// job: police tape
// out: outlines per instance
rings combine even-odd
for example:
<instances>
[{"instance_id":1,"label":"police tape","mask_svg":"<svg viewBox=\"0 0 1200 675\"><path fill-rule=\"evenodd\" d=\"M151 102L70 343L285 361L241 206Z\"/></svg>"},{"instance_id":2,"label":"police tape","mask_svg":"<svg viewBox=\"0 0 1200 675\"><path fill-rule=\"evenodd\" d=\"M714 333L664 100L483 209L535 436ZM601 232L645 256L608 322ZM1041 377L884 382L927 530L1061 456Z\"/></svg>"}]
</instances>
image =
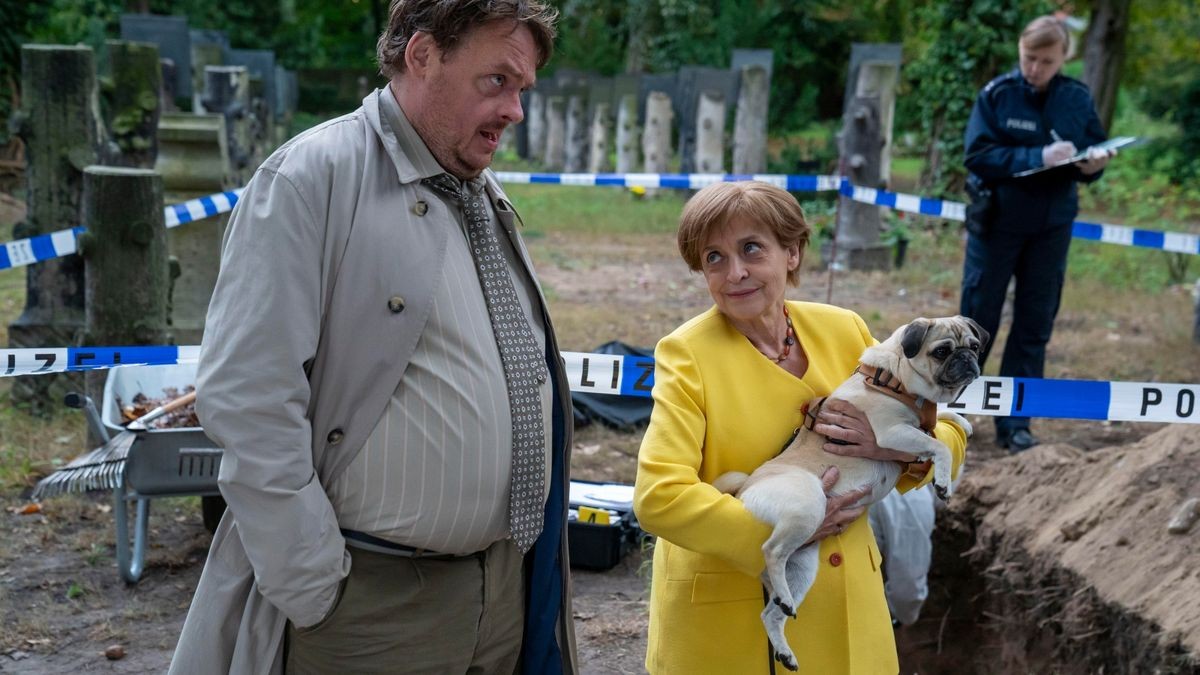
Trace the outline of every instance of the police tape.
<instances>
[{"instance_id":1,"label":"police tape","mask_svg":"<svg viewBox=\"0 0 1200 675\"><path fill-rule=\"evenodd\" d=\"M689 174L617 173L546 173L496 172L497 179L504 184L550 184L580 186L602 186L680 189L699 189L717 183L726 182L759 181L768 183L789 191L804 192L833 191L838 190L844 178L834 175L746 174L693 173Z\"/></svg>"},{"instance_id":2,"label":"police tape","mask_svg":"<svg viewBox=\"0 0 1200 675\"><path fill-rule=\"evenodd\" d=\"M0 269L23 266L58 257L74 254L77 250L77 235L85 230L82 226L33 237L6 242L0 249Z\"/></svg>"},{"instance_id":3,"label":"police tape","mask_svg":"<svg viewBox=\"0 0 1200 675\"><path fill-rule=\"evenodd\" d=\"M1145 230L1119 225L1074 221L1072 231L1072 237L1105 243L1200 255L1200 235L1180 232ZM881 206L900 211L943 218L960 222L965 220L965 204L951 201L931 199L909 194L899 193L853 185L846 181L839 188L839 193L857 202Z\"/></svg>"},{"instance_id":4,"label":"police tape","mask_svg":"<svg viewBox=\"0 0 1200 675\"><path fill-rule=\"evenodd\" d=\"M164 209L165 223L168 228L175 227L179 225L204 219L228 212L233 209L245 188L237 189L209 195L168 206Z\"/></svg>"},{"instance_id":5,"label":"police tape","mask_svg":"<svg viewBox=\"0 0 1200 675\"><path fill-rule=\"evenodd\" d=\"M0 249L0 270L28 265L50 259L77 253L77 236L86 229L83 225L47 234L8 242ZM166 227L171 228L190 222L201 220L231 211L236 204L244 188L204 196L165 207L164 218Z\"/></svg>"},{"instance_id":6,"label":"police tape","mask_svg":"<svg viewBox=\"0 0 1200 675\"><path fill-rule=\"evenodd\" d=\"M965 220L965 204L853 185L842 177L831 175L751 174L619 174L496 172L500 182L511 184L550 184L584 186L610 186L679 189L699 189L718 182L763 181L790 191L804 192L837 191L855 201L912 213L960 221ZM1077 221L1073 225L1073 237L1107 243L1200 255L1200 234L1145 230L1118 225ZM77 249L76 236L86 228L77 227L6 243L0 250L0 269L22 266L75 253ZM165 225L169 228L226 213L235 207L244 187L167 206L164 210Z\"/></svg>"},{"instance_id":7,"label":"police tape","mask_svg":"<svg viewBox=\"0 0 1200 675\"><path fill-rule=\"evenodd\" d=\"M1200 424L1200 385L1164 383L981 377L966 388L954 402L940 405L940 409L973 415ZM15 349L0 349L0 377L101 369L117 367L197 364L199 356L199 346L133 346L129 347L82 347ZM654 358L650 357L573 352L562 352L571 392L642 397L649 397L654 384Z\"/></svg>"}]
</instances>

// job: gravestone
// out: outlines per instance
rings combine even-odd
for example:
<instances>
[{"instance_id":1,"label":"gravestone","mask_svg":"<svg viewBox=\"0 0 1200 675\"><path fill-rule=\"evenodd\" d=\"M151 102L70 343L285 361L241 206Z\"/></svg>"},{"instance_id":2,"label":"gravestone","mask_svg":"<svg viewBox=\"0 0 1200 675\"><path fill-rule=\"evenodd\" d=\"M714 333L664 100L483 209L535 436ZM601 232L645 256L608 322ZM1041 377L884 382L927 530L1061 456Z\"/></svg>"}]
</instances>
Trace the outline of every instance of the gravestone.
<instances>
[{"instance_id":1,"label":"gravestone","mask_svg":"<svg viewBox=\"0 0 1200 675\"><path fill-rule=\"evenodd\" d=\"M637 171L639 164L639 156L640 138L638 120L638 99L639 75L621 75L614 78L613 98L616 109L616 172L624 174Z\"/></svg>"},{"instance_id":2,"label":"gravestone","mask_svg":"<svg viewBox=\"0 0 1200 675\"><path fill-rule=\"evenodd\" d=\"M737 79L735 73L726 69L692 66L684 66L679 69L677 95L673 100L675 112L678 122L680 173L691 173L697 170L695 155L698 117L697 112L702 92L709 92L710 101L721 100L724 107L737 98Z\"/></svg>"},{"instance_id":3,"label":"gravestone","mask_svg":"<svg viewBox=\"0 0 1200 675\"><path fill-rule=\"evenodd\" d=\"M701 90L697 103L696 122L696 141L694 171L701 173L724 173L724 144L726 112L726 103L723 93L717 90Z\"/></svg>"},{"instance_id":4,"label":"gravestone","mask_svg":"<svg viewBox=\"0 0 1200 675\"><path fill-rule=\"evenodd\" d=\"M145 168L153 168L157 154L157 127L161 110L162 70L157 48L151 43L109 40L105 42L108 56L105 76L101 78L101 108L109 142L102 158L106 165Z\"/></svg>"},{"instance_id":5,"label":"gravestone","mask_svg":"<svg viewBox=\"0 0 1200 675\"><path fill-rule=\"evenodd\" d=\"M244 185L256 167L251 165L252 158L250 92L249 74L244 66L207 66L206 71L205 96L201 103L205 111L222 114L225 119L227 144L232 180L239 186Z\"/></svg>"},{"instance_id":6,"label":"gravestone","mask_svg":"<svg viewBox=\"0 0 1200 675\"><path fill-rule=\"evenodd\" d=\"M176 68L174 89L176 96L190 100L193 96L190 34L186 17L180 16L165 16L145 14L122 14L120 18L120 35L122 40L149 42L157 45L160 57L172 60Z\"/></svg>"},{"instance_id":7,"label":"gravestone","mask_svg":"<svg viewBox=\"0 0 1200 675\"><path fill-rule=\"evenodd\" d=\"M538 88L530 91L528 95L527 112L524 124L526 131L526 158L538 163L543 162L545 155L545 140L547 131L545 110L546 92L547 87L539 84Z\"/></svg>"},{"instance_id":8,"label":"gravestone","mask_svg":"<svg viewBox=\"0 0 1200 675\"><path fill-rule=\"evenodd\" d=\"M13 238L22 239L82 225L83 168L96 163L103 135L100 118L94 51L87 46L39 45L21 46L21 79L23 95L20 108L9 122L14 134L24 140L26 156L27 219L13 228ZM9 345L14 348L60 347L79 344L84 326L85 296L83 260L77 254L38 262L26 267L26 299L22 314L8 327ZM82 378L71 375L45 375L14 379L12 400L29 404L34 411L43 412L61 405L63 393L82 384Z\"/></svg>"},{"instance_id":9,"label":"gravestone","mask_svg":"<svg viewBox=\"0 0 1200 675\"><path fill-rule=\"evenodd\" d=\"M734 174L764 173L767 168L767 135L770 85L773 66L773 51L767 50L734 49L731 68L738 78L738 94L734 124L733 155L732 168Z\"/></svg>"},{"instance_id":10,"label":"gravestone","mask_svg":"<svg viewBox=\"0 0 1200 675\"><path fill-rule=\"evenodd\" d=\"M604 77L595 77L590 80L588 96L589 139L587 153L588 160L587 171L591 173L608 172L611 168L610 156L613 120L613 79Z\"/></svg>"},{"instance_id":11,"label":"gravestone","mask_svg":"<svg viewBox=\"0 0 1200 675\"><path fill-rule=\"evenodd\" d=\"M167 296L168 287L167 233L164 224L162 180L158 173L150 169L98 166L84 168L83 213L88 230L79 237L79 256L84 259L87 295L85 345L169 345ZM92 371L86 376L88 395L100 402L105 379L104 371Z\"/></svg>"},{"instance_id":12,"label":"gravestone","mask_svg":"<svg viewBox=\"0 0 1200 675\"><path fill-rule=\"evenodd\" d=\"M174 204L234 188L228 154L225 116L221 114L163 114L159 128L160 151L156 168L162 177L165 203ZM170 316L172 332L179 344L199 344L203 333L205 316L218 273L221 243L229 212L169 229L167 243L173 269Z\"/></svg>"},{"instance_id":13,"label":"gravestone","mask_svg":"<svg viewBox=\"0 0 1200 675\"><path fill-rule=\"evenodd\" d=\"M192 72L192 112L203 112L202 101L205 91L205 69L209 66L226 65L226 53L229 48L228 36L222 31L214 30L203 30L191 29L189 33L191 44Z\"/></svg>"},{"instance_id":14,"label":"gravestone","mask_svg":"<svg viewBox=\"0 0 1200 675\"><path fill-rule=\"evenodd\" d=\"M566 100L559 92L546 97L544 106L545 114L545 140L544 157L542 163L545 169L552 172L562 171L566 160Z\"/></svg>"}]
</instances>

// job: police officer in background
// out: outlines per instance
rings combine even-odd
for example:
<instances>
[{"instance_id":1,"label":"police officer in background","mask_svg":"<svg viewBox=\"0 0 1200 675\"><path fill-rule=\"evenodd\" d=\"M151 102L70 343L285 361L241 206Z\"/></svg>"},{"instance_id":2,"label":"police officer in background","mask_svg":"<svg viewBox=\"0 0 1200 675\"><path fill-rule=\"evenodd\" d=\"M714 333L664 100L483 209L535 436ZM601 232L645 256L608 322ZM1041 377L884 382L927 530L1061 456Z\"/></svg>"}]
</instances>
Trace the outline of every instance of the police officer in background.
<instances>
[{"instance_id":1,"label":"police officer in background","mask_svg":"<svg viewBox=\"0 0 1200 675\"><path fill-rule=\"evenodd\" d=\"M964 267L960 313L977 321L989 334L996 335L1010 279L1016 277L1012 325L1004 350L1000 376L1043 378L1045 352L1060 301L1073 222L1078 210L1076 183L1096 181L1113 153L1090 147L1107 139L1086 85L1059 73L1068 52L1069 36L1065 26L1052 15L1032 20L1019 37L1019 68L988 83L977 97L967 128L965 141L967 189L973 200L967 211L968 240ZM1038 443L1030 431L1028 417L1000 417L996 419L997 443L1015 454ZM1083 149L1089 149L1087 159L1017 178L1013 174L1066 161ZM991 345L981 356L982 365Z\"/></svg>"}]
</instances>

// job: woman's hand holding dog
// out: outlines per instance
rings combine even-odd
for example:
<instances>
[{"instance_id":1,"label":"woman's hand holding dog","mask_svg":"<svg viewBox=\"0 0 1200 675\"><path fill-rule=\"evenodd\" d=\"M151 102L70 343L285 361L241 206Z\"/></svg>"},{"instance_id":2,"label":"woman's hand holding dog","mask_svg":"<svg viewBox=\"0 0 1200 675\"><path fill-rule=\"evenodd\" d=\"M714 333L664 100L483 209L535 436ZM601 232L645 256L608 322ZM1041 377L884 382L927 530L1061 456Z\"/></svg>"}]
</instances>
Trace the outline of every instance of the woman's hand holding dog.
<instances>
[{"instance_id":1,"label":"woman's hand holding dog","mask_svg":"<svg viewBox=\"0 0 1200 675\"><path fill-rule=\"evenodd\" d=\"M840 474L838 468L830 466L822 475L822 487L827 496L826 509L824 520L819 527L804 545L816 542L833 535L840 534L855 520L859 518L867 509L863 506L852 506L871 493L871 485L840 495L830 495L829 492L837 482Z\"/></svg>"},{"instance_id":2,"label":"woman's hand holding dog","mask_svg":"<svg viewBox=\"0 0 1200 675\"><path fill-rule=\"evenodd\" d=\"M813 430L829 439L835 439L845 444L827 441L823 446L824 451L841 456L860 457L884 461L894 461L905 465L918 460L915 455L878 446L874 432L865 414L850 402L831 398L825 402L818 415Z\"/></svg>"}]
</instances>

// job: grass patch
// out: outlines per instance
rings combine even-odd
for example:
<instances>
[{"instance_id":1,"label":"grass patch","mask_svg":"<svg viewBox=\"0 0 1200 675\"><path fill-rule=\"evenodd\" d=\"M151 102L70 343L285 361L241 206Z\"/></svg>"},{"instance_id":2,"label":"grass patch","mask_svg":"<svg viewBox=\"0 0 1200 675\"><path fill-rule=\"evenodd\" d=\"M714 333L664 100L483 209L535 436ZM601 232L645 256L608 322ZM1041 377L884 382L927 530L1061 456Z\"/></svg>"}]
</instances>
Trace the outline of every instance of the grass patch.
<instances>
[{"instance_id":1,"label":"grass patch","mask_svg":"<svg viewBox=\"0 0 1200 675\"><path fill-rule=\"evenodd\" d=\"M512 184L504 187L524 220L523 236L533 239L551 232L560 233L605 233L610 234L653 233L674 234L684 201L682 191L664 190L653 196L639 197L627 189L616 187L593 187L532 184L528 185Z\"/></svg>"}]
</instances>

